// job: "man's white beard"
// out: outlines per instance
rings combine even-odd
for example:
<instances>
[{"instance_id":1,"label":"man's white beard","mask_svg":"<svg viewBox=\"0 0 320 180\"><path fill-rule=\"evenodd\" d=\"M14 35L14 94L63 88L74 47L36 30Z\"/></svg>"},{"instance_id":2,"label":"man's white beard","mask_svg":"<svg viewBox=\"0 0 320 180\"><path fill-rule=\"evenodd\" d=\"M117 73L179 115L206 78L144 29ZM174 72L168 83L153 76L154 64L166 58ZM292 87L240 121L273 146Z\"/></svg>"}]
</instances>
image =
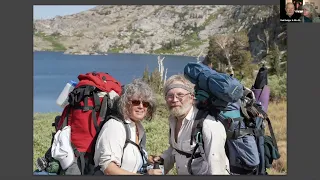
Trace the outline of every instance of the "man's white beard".
<instances>
[{"instance_id":1,"label":"man's white beard","mask_svg":"<svg viewBox=\"0 0 320 180\"><path fill-rule=\"evenodd\" d=\"M176 117L180 117L187 114L189 110L192 106L192 104L186 104L183 106L177 107L173 107L175 108L170 109L170 114Z\"/></svg>"}]
</instances>

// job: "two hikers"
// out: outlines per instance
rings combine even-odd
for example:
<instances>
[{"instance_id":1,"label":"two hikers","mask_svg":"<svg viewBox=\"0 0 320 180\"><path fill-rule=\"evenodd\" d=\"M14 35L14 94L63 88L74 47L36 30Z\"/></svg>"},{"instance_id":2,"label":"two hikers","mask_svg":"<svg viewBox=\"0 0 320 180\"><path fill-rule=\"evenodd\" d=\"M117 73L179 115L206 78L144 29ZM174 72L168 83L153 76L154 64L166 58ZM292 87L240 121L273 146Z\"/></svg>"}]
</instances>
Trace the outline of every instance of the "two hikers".
<instances>
[{"instance_id":1,"label":"two hikers","mask_svg":"<svg viewBox=\"0 0 320 180\"><path fill-rule=\"evenodd\" d=\"M125 86L118 103L118 108L120 115L130 127L131 137L128 144L126 141L126 131L123 125L119 120L113 119L108 120L103 126L97 139L94 159L95 163L105 175L125 175L142 174L147 163L147 155L145 149L146 139L145 132L140 121L145 118L152 118L156 108L155 101L151 88L146 84L140 80L134 80L133 82ZM164 88L165 99L170 112L169 120L171 132L169 140L170 146L162 156L164 160L165 175L173 166L176 162L179 175L189 174L186 165L188 162L189 158L183 155L176 153L178 149L187 152L196 144L190 145L190 137L193 120L198 110L194 105L194 85L181 75L174 75L166 81ZM226 135L223 125L212 117L208 116L205 122L204 135L205 159L201 158L196 158L192 164L192 169L195 174L221 175L228 174L229 166L224 147ZM162 175L161 169L151 169L144 173L151 175ZM155 161L149 158L150 163Z\"/></svg>"},{"instance_id":2,"label":"two hikers","mask_svg":"<svg viewBox=\"0 0 320 180\"><path fill-rule=\"evenodd\" d=\"M215 115L203 113L204 109L199 109L196 103L199 99L195 97L195 85L183 75L173 75L166 82L163 89L164 97L170 114L168 118L169 122L169 148L161 155L149 157L145 149L146 143L146 136L145 131L141 123L142 119L152 119L156 109L156 102L153 91L145 82L137 79L120 89L121 84L107 75L109 74L97 73L82 75L78 77L86 77L85 80L79 78L80 82L70 96L74 101L69 101L72 106L66 107L59 123L61 126L55 128L61 130L68 124L75 130L77 129L81 135L80 128L86 128L95 129L97 134L88 133L91 139L82 139L87 141L88 148L80 152L74 151L78 158L77 162L82 175L139 175L143 174L152 175L158 175L167 174L173 167L176 164L178 175L230 175L230 169L238 162L236 157L229 157L230 148L226 148L226 144L238 143L236 139L230 139L225 126ZM73 113L77 113L78 117L86 117L81 119L84 123L83 127L73 127L71 121L81 121L72 117L68 120L70 108ZM164 166L164 173L159 169L155 169L149 168L148 164L153 164L156 162L163 162ZM121 95L113 101L109 99L108 94L112 89ZM104 88L108 79L113 80L113 88ZM93 160L83 161L86 154L93 154ZM97 97L97 88L91 87L97 87L107 94ZM230 81L230 84L225 84L226 88L236 85L238 81ZM242 88L238 88L237 93L232 93L234 97L228 98L236 98L237 94L242 94ZM94 165L93 173L89 170L84 169L89 165ZM254 155L258 155L257 147L254 140L251 145L256 148ZM84 146L79 141L75 149L79 149ZM251 138L256 138L249 131L247 135ZM94 150L90 151L89 144L94 146ZM256 172L257 165L250 167ZM90 118L89 122L94 122L88 127L88 118ZM228 79L228 76L220 76L220 78L224 78ZM88 94L90 97L90 102L88 105ZM109 106L110 102L113 102L113 106ZM77 105L80 101L82 106ZM231 100L226 100L226 102L231 102ZM230 155L238 155L234 153ZM79 93L84 95L79 96ZM237 135L244 135L240 133Z\"/></svg>"}]
</instances>

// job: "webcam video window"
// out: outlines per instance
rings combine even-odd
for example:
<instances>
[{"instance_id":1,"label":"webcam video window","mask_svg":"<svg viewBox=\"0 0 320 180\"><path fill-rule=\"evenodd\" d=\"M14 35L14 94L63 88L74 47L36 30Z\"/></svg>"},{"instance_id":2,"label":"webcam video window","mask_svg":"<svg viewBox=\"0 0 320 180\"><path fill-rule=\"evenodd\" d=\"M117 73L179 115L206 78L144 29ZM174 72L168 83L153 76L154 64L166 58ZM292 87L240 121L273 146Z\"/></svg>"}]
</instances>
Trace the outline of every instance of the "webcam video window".
<instances>
[{"instance_id":1,"label":"webcam video window","mask_svg":"<svg viewBox=\"0 0 320 180\"><path fill-rule=\"evenodd\" d=\"M281 7L280 14L280 21L283 22L293 22L310 23L320 22L319 14L318 11L318 7L320 4L320 0L281 0L280 9Z\"/></svg>"}]
</instances>

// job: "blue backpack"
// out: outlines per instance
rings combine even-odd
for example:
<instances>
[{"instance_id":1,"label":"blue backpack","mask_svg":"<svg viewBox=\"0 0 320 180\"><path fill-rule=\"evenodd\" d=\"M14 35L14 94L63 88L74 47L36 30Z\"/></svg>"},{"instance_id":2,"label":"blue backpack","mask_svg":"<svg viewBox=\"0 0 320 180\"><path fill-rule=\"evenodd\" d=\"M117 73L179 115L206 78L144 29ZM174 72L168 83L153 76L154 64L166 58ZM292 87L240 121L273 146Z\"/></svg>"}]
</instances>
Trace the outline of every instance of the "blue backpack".
<instances>
[{"instance_id":1,"label":"blue backpack","mask_svg":"<svg viewBox=\"0 0 320 180\"><path fill-rule=\"evenodd\" d=\"M227 157L228 155L230 166L230 174L263 175L267 174L266 169L270 167L274 159L280 158L278 151L277 144L271 123L267 114L263 111L261 106L254 99L251 91L247 89L236 79L226 74L219 73L202 64L194 63L188 63L184 70L185 77L195 84L195 93L198 101L197 106L199 110L196 116L194 125L192 131L191 138L194 138L197 144L194 149L192 155L178 150L179 154L184 154L191 157L188 164L189 173L193 174L190 166L193 159L201 156L199 155L204 151L202 139L202 130L203 122L208 114L214 117L222 123L226 130L227 138L225 146ZM264 121L267 121L271 137L265 135L265 128ZM267 152L274 152L272 157Z\"/></svg>"},{"instance_id":2,"label":"blue backpack","mask_svg":"<svg viewBox=\"0 0 320 180\"><path fill-rule=\"evenodd\" d=\"M218 109L224 109L233 103L237 102L243 95L243 85L235 78L229 75L223 73L219 73L205 65L201 63L195 63L191 62L186 65L184 69L184 76L188 79L195 84L198 89L202 89L203 91L208 93L211 98L212 104Z\"/></svg>"}]
</instances>

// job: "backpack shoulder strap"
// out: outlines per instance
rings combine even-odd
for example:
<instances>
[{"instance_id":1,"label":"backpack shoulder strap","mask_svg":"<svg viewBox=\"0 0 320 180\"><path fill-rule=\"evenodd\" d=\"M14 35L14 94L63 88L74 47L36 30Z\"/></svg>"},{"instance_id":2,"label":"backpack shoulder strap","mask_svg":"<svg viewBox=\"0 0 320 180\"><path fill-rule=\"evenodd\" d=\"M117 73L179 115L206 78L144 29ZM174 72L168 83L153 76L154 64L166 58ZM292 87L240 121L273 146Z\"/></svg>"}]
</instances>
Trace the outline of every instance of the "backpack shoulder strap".
<instances>
[{"instance_id":1,"label":"backpack shoulder strap","mask_svg":"<svg viewBox=\"0 0 320 180\"><path fill-rule=\"evenodd\" d=\"M101 103L100 111L99 115L101 119L101 120L105 120L105 118L107 114L107 112L110 107L108 107L108 105L110 98L109 94L107 93L103 98L102 102Z\"/></svg>"},{"instance_id":2,"label":"backpack shoulder strap","mask_svg":"<svg viewBox=\"0 0 320 180\"><path fill-rule=\"evenodd\" d=\"M120 118L114 115L111 115L107 117L109 118L107 119L111 119L112 118L122 123L124 126L126 134L126 138L125 143L123 149L123 153L124 151L124 150L127 146L129 143L134 145L138 148L141 153L142 151L142 150L141 146L137 144L131 140L131 134L129 124L127 123L123 120L121 119L123 118ZM121 164L123 160L123 155L121 158Z\"/></svg>"},{"instance_id":3,"label":"backpack shoulder strap","mask_svg":"<svg viewBox=\"0 0 320 180\"><path fill-rule=\"evenodd\" d=\"M194 121L191 133L191 138L190 145L194 144L193 143L192 139L199 133L203 134L202 133L203 122L209 113L210 112L200 109L198 110L200 111L198 111L194 120Z\"/></svg>"},{"instance_id":4,"label":"backpack shoulder strap","mask_svg":"<svg viewBox=\"0 0 320 180\"><path fill-rule=\"evenodd\" d=\"M250 103L250 108L248 109L245 108L243 103L240 104L242 104L241 108L243 113L245 112L249 118L251 117L246 112L249 111L250 113L251 114L255 116L259 116L259 114L261 114L265 120L266 120L268 124L268 128L270 132L271 136L272 139L276 149L278 150L277 143L273 129L271 122L267 113L263 111L262 107L257 104L254 102L253 101L251 105Z\"/></svg>"},{"instance_id":5,"label":"backpack shoulder strap","mask_svg":"<svg viewBox=\"0 0 320 180\"><path fill-rule=\"evenodd\" d=\"M91 149L92 155L92 156L90 159L91 162L90 163L94 164L93 155L94 157L95 149L95 145L99 134L103 126L110 118L111 117L106 117L107 113L109 107L108 106L109 98L110 100L108 93L104 96L102 101L100 105L100 103L98 95L96 93L92 93L97 96L94 100L95 102L93 103L98 104L99 101L100 111L99 116L101 120L99 126L98 124L97 117L96 119L96 114L94 110L95 109L94 107L92 112L93 124L94 124L96 131L96 135L93 140L93 145ZM116 119L116 117L112 117L115 119Z\"/></svg>"},{"instance_id":6,"label":"backpack shoulder strap","mask_svg":"<svg viewBox=\"0 0 320 180\"><path fill-rule=\"evenodd\" d=\"M261 106L259 106L256 104L252 105L256 108L259 113L263 115L264 119L267 121L268 125L268 129L269 129L272 140L277 151L278 149L277 142L275 136L271 122L269 118L268 114L263 111Z\"/></svg>"},{"instance_id":7,"label":"backpack shoulder strap","mask_svg":"<svg viewBox=\"0 0 320 180\"><path fill-rule=\"evenodd\" d=\"M94 91L93 94L94 106L92 110L92 117L93 121L96 131L97 132L101 131L100 130L98 123L97 116L96 118L96 113L100 110L101 106L100 102L99 97L96 91ZM88 96L85 96L84 103L85 101L85 104L88 104ZM85 108L89 108L88 105L85 105L84 109ZM105 100L104 98L103 100Z\"/></svg>"},{"instance_id":8,"label":"backpack shoulder strap","mask_svg":"<svg viewBox=\"0 0 320 180\"><path fill-rule=\"evenodd\" d=\"M124 150L129 142L129 141L131 137L130 128L128 123L127 123L121 118L116 115L110 115L106 116L104 121L99 125L101 126L100 130L104 124L111 119L115 119L117 121L122 123L125 129L126 134L126 138L124 146L122 150L124 153ZM94 173L99 170L100 170L100 166L99 165L94 168ZM123 155L121 158L121 164L123 160Z\"/></svg>"},{"instance_id":9,"label":"backpack shoulder strap","mask_svg":"<svg viewBox=\"0 0 320 180\"><path fill-rule=\"evenodd\" d=\"M203 123L209 112L201 109L199 109L198 113L197 113L195 118L194 121L191 134L190 145L194 144L193 143L193 139L195 139L196 145L193 150L190 158L187 165L188 171L192 176L193 174L191 166L192 161L194 158L201 157L206 161L207 160L205 154L203 142L202 133ZM196 153L196 152L199 147L200 153Z\"/></svg>"},{"instance_id":10,"label":"backpack shoulder strap","mask_svg":"<svg viewBox=\"0 0 320 180\"><path fill-rule=\"evenodd\" d=\"M129 124L127 123L119 117L115 115L111 115L107 116L107 121L112 118L113 119L114 119L122 123L124 126L126 134L126 143L124 147L125 148L127 144L127 141L131 139L131 136Z\"/></svg>"},{"instance_id":11,"label":"backpack shoulder strap","mask_svg":"<svg viewBox=\"0 0 320 180\"><path fill-rule=\"evenodd\" d=\"M140 145L142 144L138 144L131 140L131 134L129 124L122 120L121 119L121 123L122 121L125 128L126 134L126 139L125 144L123 148L123 153L124 151L124 150L127 146L129 143L137 147L140 152L142 158L142 162L144 162L144 157L148 158L145 155L145 153L142 146ZM123 160L123 155L121 158L121 164ZM145 138L145 133L144 136L143 138Z\"/></svg>"},{"instance_id":12,"label":"backpack shoulder strap","mask_svg":"<svg viewBox=\"0 0 320 180\"><path fill-rule=\"evenodd\" d=\"M97 94L99 90L94 86L87 85L83 85L76 88L69 94L69 100L68 100L71 107L75 109L81 109L85 112L91 110L92 110L92 117L94 126L97 133L99 130L99 126L97 120L96 113L101 110L102 103L101 105L100 100L98 94ZM89 97L93 97L94 106L93 107L89 107L88 104L88 99ZM84 106L79 106L79 104L82 100L84 102Z\"/></svg>"}]
</instances>

